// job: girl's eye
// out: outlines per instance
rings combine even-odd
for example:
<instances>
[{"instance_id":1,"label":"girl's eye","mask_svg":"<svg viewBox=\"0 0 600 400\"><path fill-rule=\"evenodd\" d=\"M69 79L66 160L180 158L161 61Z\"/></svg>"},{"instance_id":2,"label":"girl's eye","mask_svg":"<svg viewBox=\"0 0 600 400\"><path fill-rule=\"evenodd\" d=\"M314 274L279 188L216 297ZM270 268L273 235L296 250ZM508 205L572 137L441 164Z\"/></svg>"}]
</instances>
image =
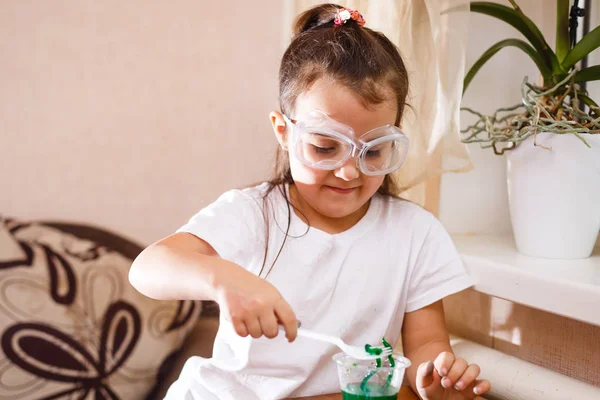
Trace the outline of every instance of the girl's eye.
<instances>
[{"instance_id":1,"label":"girl's eye","mask_svg":"<svg viewBox=\"0 0 600 400\"><path fill-rule=\"evenodd\" d=\"M334 151L335 149L335 147L321 147L314 145L313 146L313 147L316 153L321 154L328 154Z\"/></svg>"},{"instance_id":2,"label":"girl's eye","mask_svg":"<svg viewBox=\"0 0 600 400\"><path fill-rule=\"evenodd\" d=\"M375 157L379 157L381 155L381 151L379 150L369 150L366 152L366 156L374 158Z\"/></svg>"}]
</instances>

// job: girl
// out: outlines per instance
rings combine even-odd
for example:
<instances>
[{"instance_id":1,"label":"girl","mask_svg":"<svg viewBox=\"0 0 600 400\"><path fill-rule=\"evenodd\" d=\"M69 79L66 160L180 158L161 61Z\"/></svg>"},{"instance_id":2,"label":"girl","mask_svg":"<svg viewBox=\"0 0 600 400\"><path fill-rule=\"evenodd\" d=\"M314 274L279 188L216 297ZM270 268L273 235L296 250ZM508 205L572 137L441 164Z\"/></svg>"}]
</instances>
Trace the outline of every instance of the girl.
<instances>
[{"instance_id":1,"label":"girl","mask_svg":"<svg viewBox=\"0 0 600 400\"><path fill-rule=\"evenodd\" d=\"M192 356L167 394L168 399L208 399L267 400L340 392L336 367L331 358L339 349L331 345L296 337L298 321L311 330L336 335L351 345L378 344L383 336L395 343L401 336L404 353L414 365L406 373L411 386L424 399L473 399L491 389L488 381L478 380L479 368L453 356L445 326L442 298L472 285L447 232L433 216L416 205L393 196L395 188L389 174L400 167L406 155L408 140L399 128L408 90L407 73L397 49L384 35L366 27L360 13L327 3L304 12L296 21L293 40L282 59L280 73L280 111L271 111L270 118L279 146L275 179L247 190L231 190L196 215L176 233L146 248L133 263L129 280L142 294L159 299L217 300L221 309L221 321L211 360ZM280 324L285 331L285 338L278 334Z\"/></svg>"}]
</instances>

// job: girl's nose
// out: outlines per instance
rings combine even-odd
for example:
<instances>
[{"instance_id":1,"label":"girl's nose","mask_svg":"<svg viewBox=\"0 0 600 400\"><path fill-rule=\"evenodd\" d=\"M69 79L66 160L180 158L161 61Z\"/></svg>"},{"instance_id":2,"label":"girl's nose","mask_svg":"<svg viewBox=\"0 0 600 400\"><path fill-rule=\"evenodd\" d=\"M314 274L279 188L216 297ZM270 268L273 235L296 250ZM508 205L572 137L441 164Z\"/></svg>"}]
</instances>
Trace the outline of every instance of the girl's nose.
<instances>
[{"instance_id":1,"label":"girl's nose","mask_svg":"<svg viewBox=\"0 0 600 400\"><path fill-rule=\"evenodd\" d=\"M343 165L334 171L335 176L346 181L351 181L358 178L360 176L360 172L357 166L357 159L354 157L350 157Z\"/></svg>"}]
</instances>

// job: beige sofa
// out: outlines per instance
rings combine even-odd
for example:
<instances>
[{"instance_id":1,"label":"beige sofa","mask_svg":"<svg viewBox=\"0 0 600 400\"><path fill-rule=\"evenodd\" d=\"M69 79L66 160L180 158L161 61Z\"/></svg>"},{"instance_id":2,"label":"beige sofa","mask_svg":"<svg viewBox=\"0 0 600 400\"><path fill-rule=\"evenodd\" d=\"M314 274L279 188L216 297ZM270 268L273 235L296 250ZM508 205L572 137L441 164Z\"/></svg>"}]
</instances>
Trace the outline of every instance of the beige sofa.
<instances>
[{"instance_id":1,"label":"beige sofa","mask_svg":"<svg viewBox=\"0 0 600 400\"><path fill-rule=\"evenodd\" d=\"M166 379L161 384L157 399L162 399L169 387L177 378L185 362L189 357L194 356L210 357L212 353L214 339L219 325L219 320L218 316L201 316L185 341L183 347Z\"/></svg>"},{"instance_id":2,"label":"beige sofa","mask_svg":"<svg viewBox=\"0 0 600 400\"><path fill-rule=\"evenodd\" d=\"M128 272L132 261L142 249L141 245L105 229L84 224L30 221L21 221L0 215L0 358L4 360L0 373L0 382L11 383L0 385L0 398L23 400L34 398L87 397L133 400L149 400L162 399L171 383L176 380L185 361L192 355L210 357L218 323L218 309L215 303L194 301L157 301L143 296L128 283Z\"/></svg>"}]
</instances>

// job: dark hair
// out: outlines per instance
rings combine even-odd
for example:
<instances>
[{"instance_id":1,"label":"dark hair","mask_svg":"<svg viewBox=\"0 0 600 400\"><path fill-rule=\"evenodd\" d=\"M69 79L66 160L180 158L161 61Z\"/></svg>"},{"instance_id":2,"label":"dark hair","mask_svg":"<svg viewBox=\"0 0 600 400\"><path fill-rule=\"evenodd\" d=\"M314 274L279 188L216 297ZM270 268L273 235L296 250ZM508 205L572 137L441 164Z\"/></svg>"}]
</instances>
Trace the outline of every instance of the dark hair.
<instances>
[{"instance_id":1,"label":"dark hair","mask_svg":"<svg viewBox=\"0 0 600 400\"><path fill-rule=\"evenodd\" d=\"M354 20L347 20L345 24L338 26L334 25L335 16L342 7L334 4L324 4L314 7L299 15L294 24L292 41L282 57L279 75L279 103L281 111L287 115L292 115L298 97L320 78L329 77L350 89L361 97L366 106L377 105L389 99L390 88L396 97L397 111L395 125L399 125L405 108L409 85L407 72L398 50L392 42L383 34L360 25ZM294 183L290 168L288 153L277 147L275 171L265 195L263 210L267 232L266 248L261 274L265 266L268 248L268 195L277 186L288 203L288 225L286 231L286 239L289 232L292 205L287 196L284 185ZM392 196L397 193L397 187L391 176L387 174L377 193ZM285 239L271 267L274 265L285 243Z\"/></svg>"}]
</instances>

